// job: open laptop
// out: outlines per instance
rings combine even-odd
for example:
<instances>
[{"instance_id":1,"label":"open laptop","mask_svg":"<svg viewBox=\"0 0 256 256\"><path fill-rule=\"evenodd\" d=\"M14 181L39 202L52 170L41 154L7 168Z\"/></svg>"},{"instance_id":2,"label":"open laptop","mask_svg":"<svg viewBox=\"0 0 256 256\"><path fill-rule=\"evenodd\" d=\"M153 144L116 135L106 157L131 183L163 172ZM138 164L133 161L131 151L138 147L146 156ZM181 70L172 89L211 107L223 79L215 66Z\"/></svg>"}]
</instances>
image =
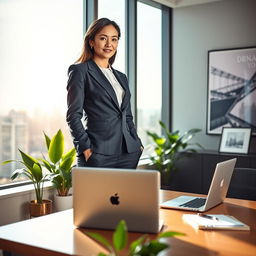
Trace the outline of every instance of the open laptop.
<instances>
[{"instance_id":1,"label":"open laptop","mask_svg":"<svg viewBox=\"0 0 256 256\"><path fill-rule=\"evenodd\" d=\"M228 160L223 162L217 163L208 194L207 197L180 196L171 200L161 203L160 206L164 208L172 208L184 210L196 211L203 212L223 202L226 196L235 165L237 159L235 157L234 159Z\"/></svg>"},{"instance_id":2,"label":"open laptop","mask_svg":"<svg viewBox=\"0 0 256 256\"><path fill-rule=\"evenodd\" d=\"M80 227L102 229L115 229L120 220L125 220L129 231L156 233L160 231L162 225L159 221L159 200L160 178L159 172L155 170L145 170L102 168L75 167L72 171L73 185L73 197L74 219L74 225Z\"/></svg>"}]
</instances>

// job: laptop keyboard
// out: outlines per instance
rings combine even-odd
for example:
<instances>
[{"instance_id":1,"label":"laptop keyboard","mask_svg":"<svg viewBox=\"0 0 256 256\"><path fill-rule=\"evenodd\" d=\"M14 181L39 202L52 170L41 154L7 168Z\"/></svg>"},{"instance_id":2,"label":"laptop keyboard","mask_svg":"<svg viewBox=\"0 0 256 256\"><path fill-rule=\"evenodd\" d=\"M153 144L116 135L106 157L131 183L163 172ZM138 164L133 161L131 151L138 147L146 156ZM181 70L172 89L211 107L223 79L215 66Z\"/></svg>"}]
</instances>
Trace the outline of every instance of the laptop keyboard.
<instances>
[{"instance_id":1,"label":"laptop keyboard","mask_svg":"<svg viewBox=\"0 0 256 256\"><path fill-rule=\"evenodd\" d=\"M199 208L205 204L206 200L206 198L196 198L192 200L178 206L184 207L197 208Z\"/></svg>"}]
</instances>

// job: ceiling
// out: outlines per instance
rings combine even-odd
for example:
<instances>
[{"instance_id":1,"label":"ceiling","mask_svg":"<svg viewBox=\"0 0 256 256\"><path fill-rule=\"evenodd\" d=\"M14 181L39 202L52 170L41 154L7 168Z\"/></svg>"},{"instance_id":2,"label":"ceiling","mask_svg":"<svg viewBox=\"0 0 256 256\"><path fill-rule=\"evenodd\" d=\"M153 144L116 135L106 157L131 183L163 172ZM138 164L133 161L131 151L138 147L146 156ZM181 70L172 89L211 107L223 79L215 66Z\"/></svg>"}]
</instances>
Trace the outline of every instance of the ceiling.
<instances>
[{"instance_id":1,"label":"ceiling","mask_svg":"<svg viewBox=\"0 0 256 256\"><path fill-rule=\"evenodd\" d=\"M212 2L221 1L225 1L223 0L152 0L166 6L173 8L188 6L199 4L204 4Z\"/></svg>"}]
</instances>

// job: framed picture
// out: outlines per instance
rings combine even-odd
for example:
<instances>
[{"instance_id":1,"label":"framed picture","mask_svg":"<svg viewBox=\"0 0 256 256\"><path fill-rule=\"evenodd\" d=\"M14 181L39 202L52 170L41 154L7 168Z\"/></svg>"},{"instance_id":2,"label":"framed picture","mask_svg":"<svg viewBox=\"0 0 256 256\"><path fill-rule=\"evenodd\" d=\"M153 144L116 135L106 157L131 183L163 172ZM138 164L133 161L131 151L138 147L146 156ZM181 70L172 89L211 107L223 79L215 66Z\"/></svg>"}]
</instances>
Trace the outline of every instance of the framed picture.
<instances>
[{"instance_id":1,"label":"framed picture","mask_svg":"<svg viewBox=\"0 0 256 256\"><path fill-rule=\"evenodd\" d=\"M238 128L247 127L252 129L252 134L256 136L256 47L250 47L248 48L243 48L219 50L212 50L208 52L208 83L207 130L207 134L221 134L223 127L229 127Z\"/></svg>"},{"instance_id":2,"label":"framed picture","mask_svg":"<svg viewBox=\"0 0 256 256\"><path fill-rule=\"evenodd\" d=\"M222 135L219 150L219 152L232 153L234 153L247 154L248 152L250 142L251 132L251 128L237 128L223 127L222 130Z\"/></svg>"}]
</instances>

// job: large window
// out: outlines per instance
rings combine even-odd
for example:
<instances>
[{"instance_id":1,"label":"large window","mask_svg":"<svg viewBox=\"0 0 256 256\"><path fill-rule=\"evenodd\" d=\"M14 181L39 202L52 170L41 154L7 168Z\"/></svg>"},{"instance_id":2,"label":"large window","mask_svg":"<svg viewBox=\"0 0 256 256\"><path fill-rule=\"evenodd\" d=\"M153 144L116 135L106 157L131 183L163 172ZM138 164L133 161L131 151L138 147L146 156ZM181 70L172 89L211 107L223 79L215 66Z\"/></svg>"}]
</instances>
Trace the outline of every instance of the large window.
<instances>
[{"instance_id":1,"label":"large window","mask_svg":"<svg viewBox=\"0 0 256 256\"><path fill-rule=\"evenodd\" d=\"M0 42L0 100L1 104L0 111L0 161L19 158L18 148L36 157L41 157L44 149L44 143L43 130L51 136L61 128L64 133L68 148L72 146L70 135L65 119L66 111L66 98L67 68L78 58L82 48L83 34L83 0L1 0L0 5L0 29L1 33ZM10 173L19 166L15 163L0 167L0 184L10 183Z\"/></svg>"},{"instance_id":2,"label":"large window","mask_svg":"<svg viewBox=\"0 0 256 256\"><path fill-rule=\"evenodd\" d=\"M162 13L161 9L145 4L141 2L137 2L137 124L139 136L142 140L145 147L145 153L147 153L148 145L152 142L145 132L148 130L159 133L161 132L158 121L161 120L162 102Z\"/></svg>"},{"instance_id":3,"label":"large window","mask_svg":"<svg viewBox=\"0 0 256 256\"><path fill-rule=\"evenodd\" d=\"M98 18L102 18L104 17L115 21L119 26L121 30L121 36L118 47L117 55L113 67L122 72L125 72L125 0L98 0Z\"/></svg>"}]
</instances>

